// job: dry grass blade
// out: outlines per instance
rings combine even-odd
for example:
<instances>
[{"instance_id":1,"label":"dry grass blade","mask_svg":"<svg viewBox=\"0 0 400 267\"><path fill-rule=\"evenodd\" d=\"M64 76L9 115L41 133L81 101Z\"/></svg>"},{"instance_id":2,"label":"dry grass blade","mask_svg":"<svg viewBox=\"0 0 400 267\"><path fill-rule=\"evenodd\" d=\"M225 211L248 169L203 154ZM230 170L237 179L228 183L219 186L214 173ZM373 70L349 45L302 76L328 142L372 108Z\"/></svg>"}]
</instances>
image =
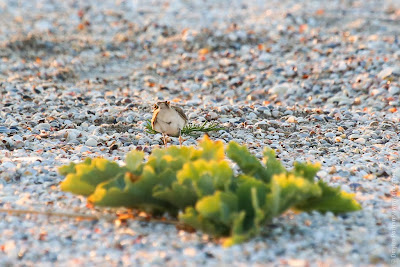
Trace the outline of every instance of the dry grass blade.
<instances>
[{"instance_id":1,"label":"dry grass blade","mask_svg":"<svg viewBox=\"0 0 400 267\"><path fill-rule=\"evenodd\" d=\"M5 213L17 215L28 214L40 215L53 216L66 217L80 219L93 220L97 220L101 217L98 216L85 214L73 213L60 212L52 211L41 211L33 210L13 209L0 209L0 213Z\"/></svg>"},{"instance_id":2,"label":"dry grass blade","mask_svg":"<svg viewBox=\"0 0 400 267\"><path fill-rule=\"evenodd\" d=\"M115 216L111 215L102 215L100 216L84 214L76 213L71 213L51 211L24 210L24 209L0 209L0 213L6 213L14 215L23 215L28 214L39 215L52 216L65 217L72 218L80 220L94 220L105 219L109 221L120 220L126 220L130 219L138 221L154 223L161 223L166 224L177 225L179 221L170 220L163 218L158 219L150 217L136 216L133 215L127 216L127 214L119 215Z\"/></svg>"}]
</instances>

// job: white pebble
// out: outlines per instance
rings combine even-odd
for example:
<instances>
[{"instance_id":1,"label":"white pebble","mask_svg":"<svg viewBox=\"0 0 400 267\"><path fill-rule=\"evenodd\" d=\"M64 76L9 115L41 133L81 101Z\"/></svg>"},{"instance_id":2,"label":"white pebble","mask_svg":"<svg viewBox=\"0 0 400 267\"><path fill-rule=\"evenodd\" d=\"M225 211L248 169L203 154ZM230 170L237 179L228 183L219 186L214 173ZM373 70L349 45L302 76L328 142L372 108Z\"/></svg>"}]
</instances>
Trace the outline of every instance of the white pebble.
<instances>
[{"instance_id":1,"label":"white pebble","mask_svg":"<svg viewBox=\"0 0 400 267\"><path fill-rule=\"evenodd\" d=\"M218 118L218 114L212 111L207 114L211 117L209 118L214 120Z\"/></svg>"},{"instance_id":2,"label":"white pebble","mask_svg":"<svg viewBox=\"0 0 400 267\"><path fill-rule=\"evenodd\" d=\"M365 144L366 142L365 138L359 138L354 141L355 142L359 144Z\"/></svg>"},{"instance_id":3,"label":"white pebble","mask_svg":"<svg viewBox=\"0 0 400 267\"><path fill-rule=\"evenodd\" d=\"M289 117L286 121L286 122L291 123L297 123L298 122L296 117L294 116L289 116Z\"/></svg>"},{"instance_id":4,"label":"white pebble","mask_svg":"<svg viewBox=\"0 0 400 267\"><path fill-rule=\"evenodd\" d=\"M389 94L393 96L394 95L396 95L400 93L400 87L395 86L391 86L388 90Z\"/></svg>"},{"instance_id":5,"label":"white pebble","mask_svg":"<svg viewBox=\"0 0 400 267\"><path fill-rule=\"evenodd\" d=\"M336 134L332 132L327 132L329 133L325 133L325 137L330 138L332 138L336 136Z\"/></svg>"},{"instance_id":6,"label":"white pebble","mask_svg":"<svg viewBox=\"0 0 400 267\"><path fill-rule=\"evenodd\" d=\"M251 112L247 115L247 119L251 119L250 120L258 118L257 117L257 116L254 112Z\"/></svg>"},{"instance_id":7,"label":"white pebble","mask_svg":"<svg viewBox=\"0 0 400 267\"><path fill-rule=\"evenodd\" d=\"M46 130L46 131L50 130L51 127L49 123L41 123L39 124L35 127L35 128L39 130Z\"/></svg>"},{"instance_id":8,"label":"white pebble","mask_svg":"<svg viewBox=\"0 0 400 267\"><path fill-rule=\"evenodd\" d=\"M3 162L0 166L4 168L5 169L15 169L16 167L16 165L12 162L8 161L4 161L6 162Z\"/></svg>"},{"instance_id":9,"label":"white pebble","mask_svg":"<svg viewBox=\"0 0 400 267\"><path fill-rule=\"evenodd\" d=\"M85 142L85 146L86 145L90 147L95 147L97 146L97 142L94 138L90 138Z\"/></svg>"},{"instance_id":10,"label":"white pebble","mask_svg":"<svg viewBox=\"0 0 400 267\"><path fill-rule=\"evenodd\" d=\"M14 141L23 141L23 138L19 135L14 135L13 137Z\"/></svg>"},{"instance_id":11,"label":"white pebble","mask_svg":"<svg viewBox=\"0 0 400 267\"><path fill-rule=\"evenodd\" d=\"M274 110L273 112L272 110L272 116L276 118L278 117L280 113L279 112L278 110Z\"/></svg>"}]
</instances>

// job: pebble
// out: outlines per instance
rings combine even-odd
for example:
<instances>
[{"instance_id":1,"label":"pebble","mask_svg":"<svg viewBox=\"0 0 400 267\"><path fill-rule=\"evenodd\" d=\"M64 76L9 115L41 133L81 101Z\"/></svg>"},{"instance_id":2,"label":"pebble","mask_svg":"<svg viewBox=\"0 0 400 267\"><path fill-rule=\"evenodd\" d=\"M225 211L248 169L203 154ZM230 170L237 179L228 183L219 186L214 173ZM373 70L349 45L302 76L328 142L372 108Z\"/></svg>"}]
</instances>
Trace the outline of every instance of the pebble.
<instances>
[{"instance_id":1,"label":"pebble","mask_svg":"<svg viewBox=\"0 0 400 267\"><path fill-rule=\"evenodd\" d=\"M213 113L212 111L208 113L209 117L210 117L210 119L214 120L218 118L218 114L214 112Z\"/></svg>"},{"instance_id":2,"label":"pebble","mask_svg":"<svg viewBox=\"0 0 400 267\"><path fill-rule=\"evenodd\" d=\"M262 129L267 130L269 126L269 124L265 121L264 120L262 121L257 122L254 126Z\"/></svg>"},{"instance_id":3,"label":"pebble","mask_svg":"<svg viewBox=\"0 0 400 267\"><path fill-rule=\"evenodd\" d=\"M361 137L360 134L359 134L353 133L355 134L351 134L349 137L348 135L348 139L352 140L357 139Z\"/></svg>"},{"instance_id":4,"label":"pebble","mask_svg":"<svg viewBox=\"0 0 400 267\"><path fill-rule=\"evenodd\" d=\"M17 166L13 163L9 161L7 161L3 162L0 166L1 168L2 166L2 169L6 170L15 169L16 167Z\"/></svg>"},{"instance_id":5,"label":"pebble","mask_svg":"<svg viewBox=\"0 0 400 267\"><path fill-rule=\"evenodd\" d=\"M377 76L379 77L377 78L384 79L389 76L393 74L392 73L396 70L392 67L387 67L385 68L381 71L379 72Z\"/></svg>"},{"instance_id":6,"label":"pebble","mask_svg":"<svg viewBox=\"0 0 400 267\"><path fill-rule=\"evenodd\" d=\"M272 115L271 111L267 109L268 110L264 110L263 112L265 116L269 117L273 116Z\"/></svg>"},{"instance_id":7,"label":"pebble","mask_svg":"<svg viewBox=\"0 0 400 267\"><path fill-rule=\"evenodd\" d=\"M336 134L332 132L329 132L325 134L325 137L330 138L336 137Z\"/></svg>"},{"instance_id":8,"label":"pebble","mask_svg":"<svg viewBox=\"0 0 400 267\"><path fill-rule=\"evenodd\" d=\"M87 146L82 146L79 148L79 152L82 153L89 151L90 151L90 148Z\"/></svg>"},{"instance_id":9,"label":"pebble","mask_svg":"<svg viewBox=\"0 0 400 267\"><path fill-rule=\"evenodd\" d=\"M96 147L97 145L97 141L93 138L89 138L85 143L86 146L91 147Z\"/></svg>"},{"instance_id":10,"label":"pebble","mask_svg":"<svg viewBox=\"0 0 400 267\"><path fill-rule=\"evenodd\" d=\"M41 123L39 124L35 127L35 128L39 130L43 130L48 131L52 128L51 127L49 123Z\"/></svg>"},{"instance_id":11,"label":"pebble","mask_svg":"<svg viewBox=\"0 0 400 267\"><path fill-rule=\"evenodd\" d=\"M359 144L365 144L366 142L365 138L359 138L354 141L355 142Z\"/></svg>"},{"instance_id":12,"label":"pebble","mask_svg":"<svg viewBox=\"0 0 400 267\"><path fill-rule=\"evenodd\" d=\"M275 110L273 111L272 112L272 116L275 118L279 117L280 113L279 111Z\"/></svg>"},{"instance_id":13,"label":"pebble","mask_svg":"<svg viewBox=\"0 0 400 267\"><path fill-rule=\"evenodd\" d=\"M256 119L257 119L257 115L253 112L251 112L247 115L247 119L251 120Z\"/></svg>"},{"instance_id":14,"label":"pebble","mask_svg":"<svg viewBox=\"0 0 400 267\"><path fill-rule=\"evenodd\" d=\"M398 95L400 92L400 87L396 86L390 86L388 90L389 94L393 96Z\"/></svg>"},{"instance_id":15,"label":"pebble","mask_svg":"<svg viewBox=\"0 0 400 267\"><path fill-rule=\"evenodd\" d=\"M286 121L286 122L291 123L298 123L298 121L296 117L292 116L290 116Z\"/></svg>"},{"instance_id":16,"label":"pebble","mask_svg":"<svg viewBox=\"0 0 400 267\"><path fill-rule=\"evenodd\" d=\"M8 128L3 126L0 126L0 133L8 133L12 131Z\"/></svg>"},{"instance_id":17,"label":"pebble","mask_svg":"<svg viewBox=\"0 0 400 267\"><path fill-rule=\"evenodd\" d=\"M289 89L289 85L287 84L280 84L276 85L270 89L269 88L269 93L271 94L284 95Z\"/></svg>"},{"instance_id":18,"label":"pebble","mask_svg":"<svg viewBox=\"0 0 400 267\"><path fill-rule=\"evenodd\" d=\"M13 138L14 141L23 141L23 137L22 137L19 135L14 135Z\"/></svg>"}]
</instances>

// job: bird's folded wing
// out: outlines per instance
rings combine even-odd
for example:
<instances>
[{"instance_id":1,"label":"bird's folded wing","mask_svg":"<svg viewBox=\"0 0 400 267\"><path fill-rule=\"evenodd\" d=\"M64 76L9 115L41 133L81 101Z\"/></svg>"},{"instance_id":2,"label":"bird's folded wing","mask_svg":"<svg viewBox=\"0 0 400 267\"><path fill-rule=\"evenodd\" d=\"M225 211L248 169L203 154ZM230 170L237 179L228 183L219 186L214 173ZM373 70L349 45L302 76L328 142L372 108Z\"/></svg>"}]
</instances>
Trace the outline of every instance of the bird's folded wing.
<instances>
[{"instance_id":1,"label":"bird's folded wing","mask_svg":"<svg viewBox=\"0 0 400 267\"><path fill-rule=\"evenodd\" d=\"M188 119L183 110L180 108L176 106L172 106L172 108L176 110L181 117L186 121L188 120Z\"/></svg>"},{"instance_id":2,"label":"bird's folded wing","mask_svg":"<svg viewBox=\"0 0 400 267\"><path fill-rule=\"evenodd\" d=\"M153 129L155 128L155 124L157 123L157 116L160 110L158 109L153 112L153 116L151 120L151 124Z\"/></svg>"}]
</instances>

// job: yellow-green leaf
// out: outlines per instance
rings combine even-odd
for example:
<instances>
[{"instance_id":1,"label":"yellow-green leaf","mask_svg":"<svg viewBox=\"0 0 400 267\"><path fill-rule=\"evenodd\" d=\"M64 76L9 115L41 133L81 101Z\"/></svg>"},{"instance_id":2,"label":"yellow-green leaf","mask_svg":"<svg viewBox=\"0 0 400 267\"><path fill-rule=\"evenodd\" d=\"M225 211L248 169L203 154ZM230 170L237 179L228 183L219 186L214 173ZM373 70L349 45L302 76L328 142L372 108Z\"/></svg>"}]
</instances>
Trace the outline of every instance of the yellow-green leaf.
<instances>
[{"instance_id":1,"label":"yellow-green leaf","mask_svg":"<svg viewBox=\"0 0 400 267\"><path fill-rule=\"evenodd\" d=\"M143 167L144 152L140 151L134 150L132 151L130 151L126 156L126 160L125 158L126 164L126 168L130 171L136 173L140 173L141 171L142 165Z\"/></svg>"},{"instance_id":2,"label":"yellow-green leaf","mask_svg":"<svg viewBox=\"0 0 400 267\"><path fill-rule=\"evenodd\" d=\"M340 187L332 187L328 185L323 181L319 181L318 185L323 193L318 196L312 197L296 205L295 208L302 211L310 211L315 210L324 213L330 211L336 214L347 212L357 211L361 209L361 205L354 199L354 195L341 190L340 191Z\"/></svg>"},{"instance_id":3,"label":"yellow-green leaf","mask_svg":"<svg viewBox=\"0 0 400 267\"><path fill-rule=\"evenodd\" d=\"M74 172L71 171L72 167L69 167L69 173L61 184L61 189L64 191L68 191L73 193L87 196L93 193L97 185L105 181L112 179L122 172L124 172L124 168L121 168L117 163L109 161L105 159L101 158L97 158L93 159L88 159L81 163L74 165Z\"/></svg>"},{"instance_id":4,"label":"yellow-green leaf","mask_svg":"<svg viewBox=\"0 0 400 267\"><path fill-rule=\"evenodd\" d=\"M199 145L201 149L196 151L194 154L194 159L203 159L207 161L215 160L216 161L220 161L224 159L225 157L224 153L224 149L222 141L214 141L210 140L208 136L206 134L203 139L203 140L200 141Z\"/></svg>"}]
</instances>

